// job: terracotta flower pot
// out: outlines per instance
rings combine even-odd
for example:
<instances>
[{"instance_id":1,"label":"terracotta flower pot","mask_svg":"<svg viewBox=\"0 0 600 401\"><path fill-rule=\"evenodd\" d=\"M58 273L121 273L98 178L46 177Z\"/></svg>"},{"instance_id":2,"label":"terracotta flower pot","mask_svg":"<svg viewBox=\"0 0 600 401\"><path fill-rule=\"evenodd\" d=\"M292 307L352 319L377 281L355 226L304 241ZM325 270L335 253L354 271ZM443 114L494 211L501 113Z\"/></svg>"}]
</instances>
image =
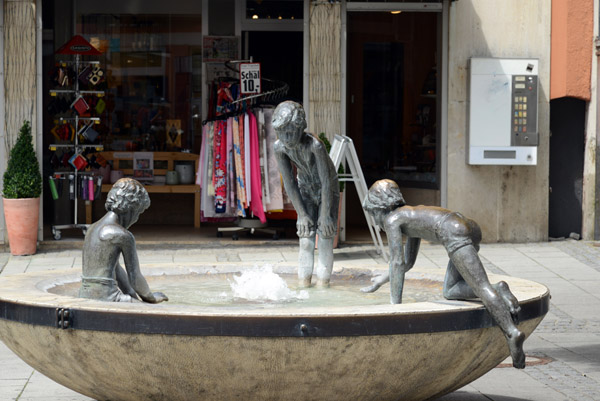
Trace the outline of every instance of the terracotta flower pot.
<instances>
[{"instance_id":1,"label":"terracotta flower pot","mask_svg":"<svg viewBox=\"0 0 600 401\"><path fill-rule=\"evenodd\" d=\"M4 213L7 229L10 248L12 255L30 255L36 253L40 202L40 197L36 198L10 199L3 198Z\"/></svg>"}]
</instances>

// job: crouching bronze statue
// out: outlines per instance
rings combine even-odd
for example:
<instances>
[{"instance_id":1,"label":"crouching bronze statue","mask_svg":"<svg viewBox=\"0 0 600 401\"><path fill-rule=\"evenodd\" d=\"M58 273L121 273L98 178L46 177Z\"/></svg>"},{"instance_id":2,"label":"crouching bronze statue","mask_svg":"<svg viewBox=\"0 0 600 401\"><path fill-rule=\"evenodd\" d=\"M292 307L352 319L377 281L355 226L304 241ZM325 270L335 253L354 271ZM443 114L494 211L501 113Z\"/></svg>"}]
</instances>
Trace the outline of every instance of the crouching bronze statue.
<instances>
[{"instance_id":1,"label":"crouching bronze statue","mask_svg":"<svg viewBox=\"0 0 600 401\"><path fill-rule=\"evenodd\" d=\"M504 281L491 285L478 254L481 232L477 223L458 213L440 207L424 206L407 206L397 184L390 180L379 180L372 185L363 203L363 208L373 216L377 224L386 231L390 252L389 272L373 279L373 285L362 289L363 292L373 292L390 280L392 303L401 303L405 273L414 266L422 238L434 243L441 243L446 249L450 258L446 273L443 289L443 294L446 299L457 300L466 300L479 298L503 332L508 342L514 368L525 368L525 355L523 351L525 336L515 325L520 307L518 301ZM404 246L402 235L408 237Z\"/></svg>"}]
</instances>

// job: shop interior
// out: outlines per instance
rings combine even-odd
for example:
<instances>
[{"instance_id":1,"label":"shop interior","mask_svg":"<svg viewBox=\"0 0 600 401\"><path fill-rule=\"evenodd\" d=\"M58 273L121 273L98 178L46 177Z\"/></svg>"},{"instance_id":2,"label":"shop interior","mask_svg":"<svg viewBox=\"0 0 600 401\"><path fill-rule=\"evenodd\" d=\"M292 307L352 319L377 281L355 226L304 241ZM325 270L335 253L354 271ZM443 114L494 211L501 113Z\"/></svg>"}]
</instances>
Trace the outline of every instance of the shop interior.
<instances>
[{"instance_id":1,"label":"shop interior","mask_svg":"<svg viewBox=\"0 0 600 401\"><path fill-rule=\"evenodd\" d=\"M213 24L218 28L207 36L202 34L202 2L176 1L169 5L156 1L145 2L143 7L125 2L110 2L100 5L90 1L72 2L57 0L44 2L44 149L44 174L46 187L53 186L56 191L45 190L44 209L45 239L83 238L85 226L105 214L104 203L110 184L120 176L131 175L145 183L152 200L151 208L142 215L132 231L143 239L168 235L169 239L182 242L194 237L215 237L218 227L236 225L229 219L200 222L198 188L195 184L196 164L191 160L201 152L203 125L215 118L220 83L238 80L237 64L227 61L251 58L260 63L264 80L263 92L276 92L246 104L270 107L285 99L302 100L302 32L265 32L257 30L245 31L238 38L223 28L233 24ZM293 236L295 214L273 213L268 225L275 228L278 237ZM99 54L60 54L59 50L76 35L81 35ZM168 170L176 169L181 174L181 164L192 165L192 179L188 182L168 182ZM248 2L248 10L265 18L273 12L275 2ZM291 2L283 17L293 19L302 14L302 1ZM88 68L94 71L95 80L88 79ZM103 175L102 186L95 181L96 175ZM135 158L140 154L152 155L146 160ZM280 49L277 53L264 43L270 43ZM91 183L93 191L86 191L89 176ZM234 19L231 9L226 19ZM76 102L85 106L76 110ZM220 12L218 20L226 18ZM247 235L256 230L246 230Z\"/></svg>"},{"instance_id":2,"label":"shop interior","mask_svg":"<svg viewBox=\"0 0 600 401\"><path fill-rule=\"evenodd\" d=\"M393 11L389 12L348 12L347 67L347 135L353 139L368 187L378 179L386 178L394 180L399 184L408 203L439 205L439 125L439 81L437 77L441 17L438 13ZM347 210L360 210L359 199L352 190L348 192ZM348 225L360 224L361 216L357 213L348 213Z\"/></svg>"},{"instance_id":3,"label":"shop interior","mask_svg":"<svg viewBox=\"0 0 600 401\"><path fill-rule=\"evenodd\" d=\"M89 165L84 170L100 172L104 167L98 153L148 152L156 154L200 154L203 118L210 117L210 82L218 76L237 76L224 67L224 60L251 58L260 63L263 77L288 84L284 99L302 100L303 76L303 35L301 31L244 30L239 38L223 34L208 47L202 32L202 3L177 1L169 5L156 1L145 2L144 7L126 2L106 2L50 0L44 2L43 15L44 114L44 178L60 173L67 177L74 167L70 160L78 152L72 147L74 134L65 128L64 120L72 116L74 96L59 92L77 82L80 92L102 92L103 95L80 93L87 106L81 117L95 119L83 136L75 132L84 150L82 155ZM347 135L353 138L368 185L380 178L392 178L400 184L408 201L425 199L422 203L439 204L438 149L439 83L437 77L440 17L435 13L411 13L370 12L348 14L347 85ZM171 193L151 193L152 208L142 215L132 232L150 238L168 232L169 238L214 237L218 226L232 223L204 223L196 228L194 212L197 205L193 193L182 192L175 196ZM58 224L89 223L104 215L104 190L90 200L90 194L77 194L78 202L73 202L68 180L55 181L60 190L59 199L52 199L50 188L45 188L44 211L45 239L53 238L52 226ZM76 78L70 66L61 64L62 60L72 61L73 57L55 53L76 34L81 35L100 51L100 55L81 55L82 65L92 61L102 75L100 79ZM355 190L347 193L347 241L369 236ZM303 1L288 2L289 12L277 11L275 2L248 2L248 17L296 19ZM275 218L268 223L294 239L294 219ZM155 159L153 168L166 172L168 161ZM83 237L82 230L65 230L65 236ZM119 161L125 171L134 170L133 162ZM275 104L284 97L264 100ZM106 174L104 183L112 179Z\"/></svg>"}]
</instances>

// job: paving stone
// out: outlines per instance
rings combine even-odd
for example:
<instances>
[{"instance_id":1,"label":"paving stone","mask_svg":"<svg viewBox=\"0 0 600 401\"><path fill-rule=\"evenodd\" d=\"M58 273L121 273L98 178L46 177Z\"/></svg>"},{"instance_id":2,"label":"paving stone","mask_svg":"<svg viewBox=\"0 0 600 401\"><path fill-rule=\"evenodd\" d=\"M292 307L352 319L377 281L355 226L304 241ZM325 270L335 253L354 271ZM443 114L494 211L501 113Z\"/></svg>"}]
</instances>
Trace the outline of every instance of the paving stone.
<instances>
[{"instance_id":1,"label":"paving stone","mask_svg":"<svg viewBox=\"0 0 600 401\"><path fill-rule=\"evenodd\" d=\"M523 370L518 370L511 367L506 368L496 368L470 384L471 387L483 394L490 400L499 401L519 400L536 401L561 401L565 400L565 395L555 389L548 389L546 383L542 383L532 377L531 373L537 367L527 367Z\"/></svg>"},{"instance_id":2,"label":"paving stone","mask_svg":"<svg viewBox=\"0 0 600 401\"><path fill-rule=\"evenodd\" d=\"M489 397L481 393L477 390L470 386L465 386L459 390L442 397L436 399L436 401L490 401Z\"/></svg>"},{"instance_id":3,"label":"paving stone","mask_svg":"<svg viewBox=\"0 0 600 401\"><path fill-rule=\"evenodd\" d=\"M285 261L290 262L297 262L298 260L299 254L298 256L298 251L285 251L281 253Z\"/></svg>"},{"instance_id":4,"label":"paving stone","mask_svg":"<svg viewBox=\"0 0 600 401\"><path fill-rule=\"evenodd\" d=\"M173 262L176 263L191 262L199 264L206 263L213 263L218 261L218 255L211 253L197 253L181 252L177 251L172 257Z\"/></svg>"},{"instance_id":5,"label":"paving stone","mask_svg":"<svg viewBox=\"0 0 600 401\"><path fill-rule=\"evenodd\" d=\"M576 286L582 289L591 295L600 297L600 280L589 280L583 279L585 280L571 280L571 283Z\"/></svg>"},{"instance_id":6,"label":"paving stone","mask_svg":"<svg viewBox=\"0 0 600 401\"><path fill-rule=\"evenodd\" d=\"M17 400L23 389L26 383L26 380L22 383L4 383L0 380L0 401L13 401ZM21 400L19 397L19 401Z\"/></svg>"},{"instance_id":7,"label":"paving stone","mask_svg":"<svg viewBox=\"0 0 600 401\"><path fill-rule=\"evenodd\" d=\"M14 264L8 263L3 270L2 273L3 276L17 274L25 273L27 269L27 265L21 264Z\"/></svg>"},{"instance_id":8,"label":"paving stone","mask_svg":"<svg viewBox=\"0 0 600 401\"><path fill-rule=\"evenodd\" d=\"M239 259L244 263L258 264L269 263L276 263L281 262L286 260L281 253L277 251L272 251L270 252L239 252ZM315 254L315 261L317 257Z\"/></svg>"}]
</instances>

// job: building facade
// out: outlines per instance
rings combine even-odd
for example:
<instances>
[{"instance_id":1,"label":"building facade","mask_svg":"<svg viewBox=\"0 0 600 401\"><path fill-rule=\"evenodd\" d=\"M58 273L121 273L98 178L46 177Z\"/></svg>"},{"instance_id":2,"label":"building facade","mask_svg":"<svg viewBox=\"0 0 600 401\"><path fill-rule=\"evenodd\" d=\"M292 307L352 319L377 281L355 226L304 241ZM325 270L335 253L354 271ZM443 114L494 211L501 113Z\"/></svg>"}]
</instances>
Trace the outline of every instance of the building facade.
<instances>
[{"instance_id":1,"label":"building facade","mask_svg":"<svg viewBox=\"0 0 600 401\"><path fill-rule=\"evenodd\" d=\"M225 0L146 2L142 10L129 2L107 2L48 0L3 0L3 82L0 107L2 146L0 150L0 174L5 170L7 150L23 120L31 120L41 164L47 167L53 156L48 149L54 126L49 110L53 100L48 94L50 79L58 61L55 51L77 33L104 52L100 59L107 73L106 87L110 123L99 131L105 145L117 151L129 150L128 143L140 143L146 129L144 119L160 112L171 121L179 119L185 148L197 153L200 146L200 122L210 117L210 83L226 74L223 61L249 60L260 62L263 77L288 83L287 97L304 103L311 133L344 134L353 139L368 184L379 178L394 178L400 185L409 204L434 204L457 210L479 222L486 242L523 242L549 239L550 168L552 155L550 147L551 63L552 31L559 1L509 0L498 2L479 0L398 1L394 2L297 0L283 1ZM537 114L538 142L536 165L472 165L467 162L469 127L469 67L471 58L535 59L539 64ZM596 226L595 181L595 74L588 74L590 98L584 96L585 146L586 167L583 188L581 235L592 240ZM361 224L362 212L351 187L346 198L347 224ZM586 55L591 72L597 65L591 37ZM50 200L46 190L43 224L49 224ZM598 15L598 0L566 2L586 4ZM0 217L0 240L5 237L3 217ZM568 79L585 74L576 70ZM596 35L597 20L590 25ZM589 28L580 35L591 35Z\"/></svg>"}]
</instances>

